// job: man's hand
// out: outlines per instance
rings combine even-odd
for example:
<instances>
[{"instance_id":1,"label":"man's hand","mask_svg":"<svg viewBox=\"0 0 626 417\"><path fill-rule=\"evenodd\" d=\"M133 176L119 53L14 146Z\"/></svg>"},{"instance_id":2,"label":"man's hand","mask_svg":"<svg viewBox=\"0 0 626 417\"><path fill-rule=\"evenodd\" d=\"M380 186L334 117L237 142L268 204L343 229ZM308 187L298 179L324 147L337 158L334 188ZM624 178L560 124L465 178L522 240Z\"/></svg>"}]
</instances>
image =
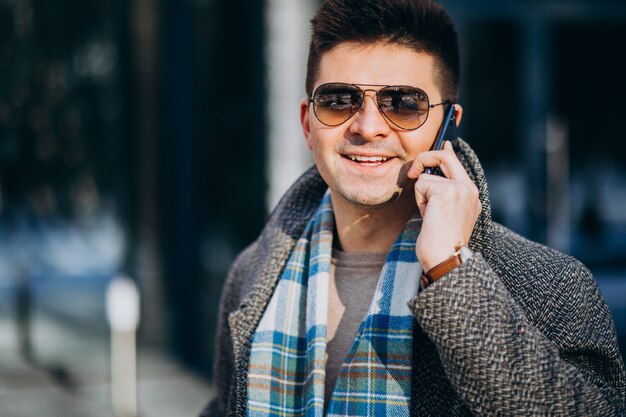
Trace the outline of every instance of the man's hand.
<instances>
[{"instance_id":1,"label":"man's hand","mask_svg":"<svg viewBox=\"0 0 626 417\"><path fill-rule=\"evenodd\" d=\"M423 219L421 231L416 242L416 254L424 270L428 271L433 267L445 260L454 252L455 246L461 242L468 243L474 227L482 208L477 187L468 176L453 150L451 143L447 140L443 150L425 152L417 156L407 174L409 178L417 178L415 185L415 198ZM446 178L424 173L425 167L436 167L438 166Z\"/></svg>"}]
</instances>

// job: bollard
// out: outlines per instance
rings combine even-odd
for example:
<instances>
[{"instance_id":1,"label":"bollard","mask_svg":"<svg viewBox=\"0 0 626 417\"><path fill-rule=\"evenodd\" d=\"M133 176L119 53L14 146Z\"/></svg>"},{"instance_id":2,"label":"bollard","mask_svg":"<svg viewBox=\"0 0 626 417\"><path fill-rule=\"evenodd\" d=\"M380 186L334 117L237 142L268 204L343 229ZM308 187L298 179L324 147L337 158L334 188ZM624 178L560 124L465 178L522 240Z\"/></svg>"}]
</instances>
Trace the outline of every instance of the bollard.
<instances>
[{"instance_id":1,"label":"bollard","mask_svg":"<svg viewBox=\"0 0 626 417\"><path fill-rule=\"evenodd\" d=\"M118 276L112 280L107 289L106 298L106 311L111 333L111 398L113 411L117 417L137 417L137 379L136 348L136 331L139 323L140 311L140 299L138 290L134 282L126 276Z\"/></svg>"}]
</instances>

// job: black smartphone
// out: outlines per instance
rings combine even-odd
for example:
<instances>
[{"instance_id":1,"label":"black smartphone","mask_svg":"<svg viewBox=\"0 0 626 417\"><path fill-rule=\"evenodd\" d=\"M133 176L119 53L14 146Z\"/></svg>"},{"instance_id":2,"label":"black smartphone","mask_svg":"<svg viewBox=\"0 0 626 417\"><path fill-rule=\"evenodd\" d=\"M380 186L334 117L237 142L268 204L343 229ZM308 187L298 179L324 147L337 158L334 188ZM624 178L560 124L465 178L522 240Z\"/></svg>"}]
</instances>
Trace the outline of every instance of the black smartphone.
<instances>
[{"instance_id":1,"label":"black smartphone","mask_svg":"<svg viewBox=\"0 0 626 417\"><path fill-rule=\"evenodd\" d=\"M457 133L456 112L454 104L449 104L446 110L446 115L438 133L437 138L434 142L430 150L442 150L445 141L453 141L457 139L458 131ZM427 168L423 171L428 174L442 175L441 171L437 168Z\"/></svg>"}]
</instances>

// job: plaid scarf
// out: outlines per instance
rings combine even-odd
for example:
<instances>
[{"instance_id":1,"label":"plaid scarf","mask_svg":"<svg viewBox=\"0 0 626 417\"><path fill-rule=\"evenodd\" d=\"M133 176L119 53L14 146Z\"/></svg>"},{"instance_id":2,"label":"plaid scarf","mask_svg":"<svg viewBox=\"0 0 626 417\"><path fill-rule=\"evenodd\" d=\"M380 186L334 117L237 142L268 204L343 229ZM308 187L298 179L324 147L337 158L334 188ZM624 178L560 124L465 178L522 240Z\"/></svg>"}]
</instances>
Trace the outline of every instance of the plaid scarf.
<instances>
[{"instance_id":1,"label":"plaid scarf","mask_svg":"<svg viewBox=\"0 0 626 417\"><path fill-rule=\"evenodd\" d=\"M324 413L326 346L326 332L329 278L334 222L330 193L326 192L320 206L297 243L252 339L248 378L248 417L265 417L322 417ZM421 270L415 255L415 243L421 224L420 217L413 217L399 236L389 253L367 315L361 324L351 348L340 370L337 382L327 408L327 416L410 416L413 317L406 303L418 292L418 280Z\"/></svg>"}]
</instances>

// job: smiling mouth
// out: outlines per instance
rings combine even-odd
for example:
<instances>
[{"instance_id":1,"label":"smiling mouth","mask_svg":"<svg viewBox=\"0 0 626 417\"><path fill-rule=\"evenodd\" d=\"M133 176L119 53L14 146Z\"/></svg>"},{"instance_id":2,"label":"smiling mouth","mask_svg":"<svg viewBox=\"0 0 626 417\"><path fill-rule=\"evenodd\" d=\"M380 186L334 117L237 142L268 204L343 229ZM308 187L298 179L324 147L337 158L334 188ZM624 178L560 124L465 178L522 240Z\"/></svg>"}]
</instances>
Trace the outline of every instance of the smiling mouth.
<instances>
[{"instance_id":1,"label":"smiling mouth","mask_svg":"<svg viewBox=\"0 0 626 417\"><path fill-rule=\"evenodd\" d=\"M372 167L379 166L394 158L393 157L377 156L368 156L347 154L343 154L342 157L346 159L350 160L362 166L367 166Z\"/></svg>"}]
</instances>

